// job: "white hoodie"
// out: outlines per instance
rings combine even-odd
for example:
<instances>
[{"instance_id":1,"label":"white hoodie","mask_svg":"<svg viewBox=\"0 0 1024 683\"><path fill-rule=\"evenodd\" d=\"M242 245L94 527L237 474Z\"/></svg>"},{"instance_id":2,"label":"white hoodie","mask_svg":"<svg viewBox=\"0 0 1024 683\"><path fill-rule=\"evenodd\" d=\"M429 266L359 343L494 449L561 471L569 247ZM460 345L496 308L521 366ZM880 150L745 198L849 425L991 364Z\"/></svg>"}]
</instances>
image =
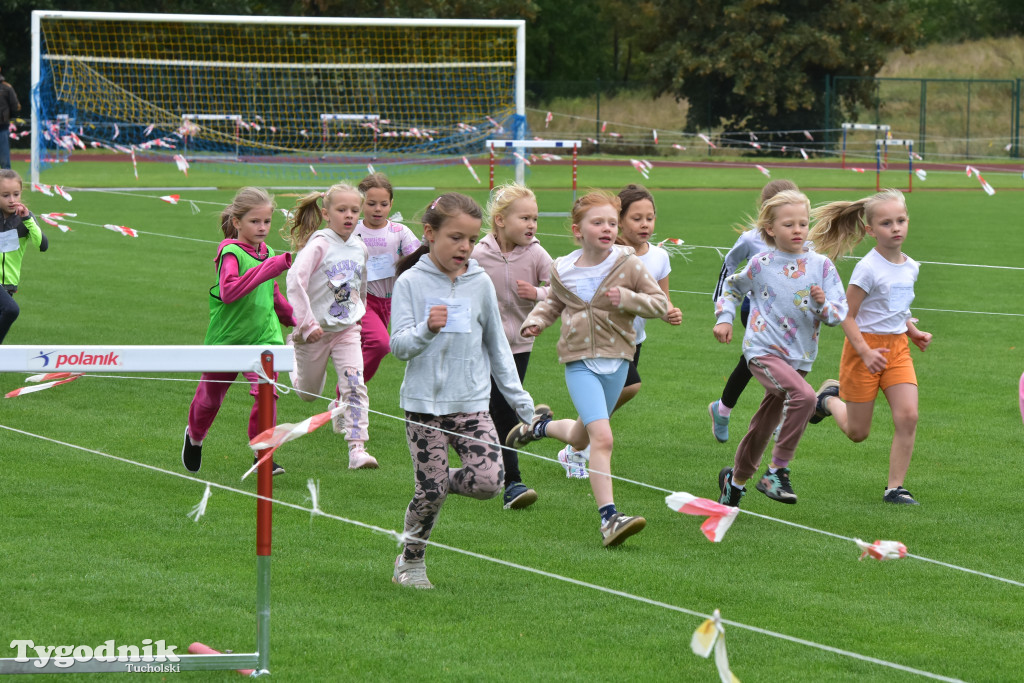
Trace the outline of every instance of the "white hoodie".
<instances>
[{"instance_id":1,"label":"white hoodie","mask_svg":"<svg viewBox=\"0 0 1024 683\"><path fill-rule=\"evenodd\" d=\"M397 278L392 297L392 322L391 351L398 359L408 361L400 393L400 405L404 410L439 416L457 413L485 412L489 409L492 375L502 394L523 422L529 423L533 415L534 405L531 397L522 387L503 328L493 283L474 258L468 261L467 272L452 280L438 269L428 254L424 254L414 266ZM440 303L438 299L450 300L448 326L461 331L432 333L427 327L427 318L430 305Z\"/></svg>"}]
</instances>

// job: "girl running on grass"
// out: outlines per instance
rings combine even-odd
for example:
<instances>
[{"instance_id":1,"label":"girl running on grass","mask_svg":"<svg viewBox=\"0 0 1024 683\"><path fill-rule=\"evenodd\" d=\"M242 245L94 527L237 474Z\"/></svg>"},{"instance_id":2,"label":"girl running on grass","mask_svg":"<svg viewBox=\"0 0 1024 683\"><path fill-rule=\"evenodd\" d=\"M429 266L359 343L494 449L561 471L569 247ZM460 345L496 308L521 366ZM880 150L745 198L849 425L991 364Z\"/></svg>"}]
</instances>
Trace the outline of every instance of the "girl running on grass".
<instances>
[{"instance_id":1,"label":"girl running on grass","mask_svg":"<svg viewBox=\"0 0 1024 683\"><path fill-rule=\"evenodd\" d=\"M656 245L651 245L649 241L655 230L656 212L653 195L643 186L631 184L621 190L618 195L621 205L619 217L619 235L616 243L631 247L657 282L669 302L668 312L661 318L672 325L681 325L682 312L671 304L669 293L670 258L668 252ZM642 344L646 337L645 327L646 319L637 315L633 323L636 335L634 356L629 362L624 387L613 409L613 413L636 396L640 390L641 382L638 367ZM558 459L565 469L568 478L589 478L586 465L590 455L589 447L578 453L568 444L558 453Z\"/></svg>"},{"instance_id":2,"label":"girl running on grass","mask_svg":"<svg viewBox=\"0 0 1024 683\"><path fill-rule=\"evenodd\" d=\"M773 431L782 420L769 468L757 483L757 489L776 501L793 504L798 500L791 484L789 464L816 405L816 394L804 378L816 357L820 323L835 327L846 317L847 305L841 281L832 262L826 257L804 249L808 233L810 203L800 191L786 190L775 195L762 204L756 223L761 237L771 250L753 255L741 271L727 278L716 306L715 338L722 343L731 342L736 309L748 294L752 303L743 341L743 353L752 374L765 388L765 396L735 454L734 465L719 471L720 503L737 507L746 492L745 484L757 471Z\"/></svg>"},{"instance_id":3,"label":"girl running on grass","mask_svg":"<svg viewBox=\"0 0 1024 683\"><path fill-rule=\"evenodd\" d=\"M204 343L211 345L283 345L281 325L294 326L293 309L281 293L275 278L292 266L291 253L277 254L264 242L270 230L274 207L273 198L262 188L246 187L238 191L233 201L221 214L221 228L225 238L219 245L215 261L218 281L209 291L210 320ZM190 407L182 450L182 463L189 472L198 472L202 463L202 444L237 373L203 373ZM258 374L247 371L244 376L251 384L250 392L254 400L248 427L249 440L260 433L257 422L257 404ZM282 474L284 469L273 462L273 475ZM276 387L273 419L276 423Z\"/></svg>"},{"instance_id":4,"label":"girl running on grass","mask_svg":"<svg viewBox=\"0 0 1024 683\"><path fill-rule=\"evenodd\" d=\"M885 503L912 505L919 504L903 486L913 452L918 418L918 387L908 339L924 352L933 336L917 328L911 318L910 308L920 265L901 251L910 226L905 199L901 192L890 189L853 202L833 202L817 208L811 213L817 222L811 233L818 250L835 258L849 252L867 235L875 239L876 245L855 265L846 294L850 312L842 326L846 336L842 353L838 386L828 386L819 396L819 410L812 423L832 414L839 428L854 442L864 441L869 434L876 397L881 389L889 403L895 430L891 446L888 480L883 496Z\"/></svg>"},{"instance_id":5,"label":"girl running on grass","mask_svg":"<svg viewBox=\"0 0 1024 683\"><path fill-rule=\"evenodd\" d=\"M364 196L363 217L356 225L355 234L361 238L368 250L366 312L362 320L362 347L365 382L369 382L375 374L380 363L390 350L388 328L391 318L391 298L395 280L395 265L400 258L413 252L420 246L420 242L409 228L400 223L392 222L389 218L393 203L393 188L387 177L381 173L371 173L359 183L358 190Z\"/></svg>"},{"instance_id":6,"label":"girl running on grass","mask_svg":"<svg viewBox=\"0 0 1024 683\"><path fill-rule=\"evenodd\" d=\"M294 263L287 277L288 297L294 308L296 327L290 338L295 347L295 368L290 379L304 401L313 401L323 392L328 360L333 360L337 376L337 402L332 401L330 408L341 404L345 408L333 421L334 432L343 434L348 443L349 469L378 468L378 462L366 452L368 399L363 377L363 358L361 346L360 323L365 314L367 248L354 233L363 201L361 193L349 184L340 183L323 192L312 192L299 200L285 229L285 237L296 251ZM324 220L328 227L319 229Z\"/></svg>"},{"instance_id":7,"label":"girl running on grass","mask_svg":"<svg viewBox=\"0 0 1024 683\"><path fill-rule=\"evenodd\" d=\"M653 318L666 316L669 306L667 298L631 247L615 245L621 204L618 197L604 192L590 192L576 201L572 211L572 234L581 248L554 262L548 299L536 305L519 330L525 337L535 337L561 316L561 332L557 347L559 362L565 364L566 385L580 418L553 421L549 412L538 410L532 422L520 424L507 435L506 445L516 448L547 435L580 450L591 446L590 481L601 519L600 531L605 546L616 546L645 527L645 518L621 514L614 503L610 466L613 443L609 417L624 387L629 361L635 354L634 316Z\"/></svg>"},{"instance_id":8,"label":"girl running on grass","mask_svg":"<svg viewBox=\"0 0 1024 683\"><path fill-rule=\"evenodd\" d=\"M20 175L11 169L0 170L0 343L2 343L7 333L20 313L20 309L13 296L18 289L20 278L22 259L30 244L43 252L48 249L48 241L29 210L21 201L23 184ZM7 135L6 130L1 130L0 134Z\"/></svg>"},{"instance_id":9,"label":"girl running on grass","mask_svg":"<svg viewBox=\"0 0 1024 683\"><path fill-rule=\"evenodd\" d=\"M498 437L488 411L492 377L520 419L531 420L535 414L533 400L522 388L503 328L493 283L471 255L481 230L482 212L478 204L466 195L448 192L434 200L423 215L424 245L398 263L393 302L392 354L407 363L400 391L400 405L406 412L406 432L415 473L415 492L405 514L405 534L414 539L406 542L394 565L393 582L425 590L433 587L427 577L424 558L427 540L449 491L478 499L490 499L501 493L504 476ZM462 462L462 468L449 468L448 447L453 447ZM538 406L538 410L550 414L546 406Z\"/></svg>"},{"instance_id":10,"label":"girl running on grass","mask_svg":"<svg viewBox=\"0 0 1024 683\"><path fill-rule=\"evenodd\" d=\"M712 434L719 443L727 443L729 436L729 425L731 412L752 377L746 358L741 354L738 362L727 381L720 399L714 401L707 407L712 423ZM726 255L713 297L716 302L721 297L726 279L735 272L740 265L748 261L754 255L769 249L761 237L756 225L752 225L742 229L734 245ZM771 181L764 186L761 192L758 207L779 192L786 190L798 190L796 184L788 180L780 179ZM746 327L750 309L750 298L744 297L740 315L741 326Z\"/></svg>"},{"instance_id":11,"label":"girl running on grass","mask_svg":"<svg viewBox=\"0 0 1024 683\"><path fill-rule=\"evenodd\" d=\"M473 257L489 276L495 288L505 336L510 346L520 382L524 379L534 339L522 336L518 330L538 298L546 298L546 287L537 288L548 281L552 259L537 239L538 204L533 190L518 184L510 183L495 189L487 208L492 230L474 247ZM505 477L503 501L505 509L523 509L537 500L536 491L524 485L516 449L502 448ZM505 435L520 422L518 415L505 399L497 383L492 378L489 411L498 435Z\"/></svg>"}]
</instances>

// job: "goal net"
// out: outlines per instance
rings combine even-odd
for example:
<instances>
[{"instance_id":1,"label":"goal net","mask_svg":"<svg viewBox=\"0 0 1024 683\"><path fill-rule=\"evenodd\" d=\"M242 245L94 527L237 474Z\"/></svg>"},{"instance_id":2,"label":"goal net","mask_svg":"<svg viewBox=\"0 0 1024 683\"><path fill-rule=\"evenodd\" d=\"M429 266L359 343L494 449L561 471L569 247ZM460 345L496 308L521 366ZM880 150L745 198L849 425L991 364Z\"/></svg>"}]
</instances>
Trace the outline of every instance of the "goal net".
<instances>
[{"instance_id":1,"label":"goal net","mask_svg":"<svg viewBox=\"0 0 1024 683\"><path fill-rule=\"evenodd\" d=\"M483 151L483 141L500 128L515 132L524 128L525 22L518 20L379 20L33 11L33 179L48 160L65 160L93 147L145 154L188 154L190 158L258 158L262 161L457 154Z\"/></svg>"}]
</instances>

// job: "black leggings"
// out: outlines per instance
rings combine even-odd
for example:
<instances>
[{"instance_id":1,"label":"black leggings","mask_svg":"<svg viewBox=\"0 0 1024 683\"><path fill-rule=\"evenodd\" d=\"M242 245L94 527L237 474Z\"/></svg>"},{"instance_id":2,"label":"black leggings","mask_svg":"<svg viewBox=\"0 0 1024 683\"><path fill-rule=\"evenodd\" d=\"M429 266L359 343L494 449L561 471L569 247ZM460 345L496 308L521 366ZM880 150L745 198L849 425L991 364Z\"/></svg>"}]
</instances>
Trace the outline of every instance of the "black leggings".
<instances>
[{"instance_id":1,"label":"black leggings","mask_svg":"<svg viewBox=\"0 0 1024 683\"><path fill-rule=\"evenodd\" d=\"M739 361L727 381L721 397L721 403L730 409L734 408L740 396L752 377L746 358L741 354ZM745 298L741 310L741 327L745 330L749 313L749 300Z\"/></svg>"},{"instance_id":2,"label":"black leggings","mask_svg":"<svg viewBox=\"0 0 1024 683\"><path fill-rule=\"evenodd\" d=\"M489 410L499 441L503 443L506 436L520 421L515 411L507 402L492 378ZM506 487L510 482L522 482L522 477L519 467L518 453L514 450L503 447L501 451L504 467ZM513 354L513 356L520 382L524 379L530 355L530 351Z\"/></svg>"},{"instance_id":3,"label":"black leggings","mask_svg":"<svg viewBox=\"0 0 1024 683\"><path fill-rule=\"evenodd\" d=\"M13 298L13 292L8 290L6 286L0 286L0 343L2 343L10 328L20 314L20 308Z\"/></svg>"}]
</instances>

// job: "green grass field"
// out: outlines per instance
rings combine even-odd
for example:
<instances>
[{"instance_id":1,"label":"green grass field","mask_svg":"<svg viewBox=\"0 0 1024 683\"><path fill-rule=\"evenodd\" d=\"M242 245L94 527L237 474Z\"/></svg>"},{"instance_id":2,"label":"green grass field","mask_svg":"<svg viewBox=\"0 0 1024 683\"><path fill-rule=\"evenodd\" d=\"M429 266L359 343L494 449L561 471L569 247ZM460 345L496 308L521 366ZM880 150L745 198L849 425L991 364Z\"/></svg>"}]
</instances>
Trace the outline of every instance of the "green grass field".
<instances>
[{"instance_id":1,"label":"green grass field","mask_svg":"<svg viewBox=\"0 0 1024 683\"><path fill-rule=\"evenodd\" d=\"M612 420L616 439L613 473L645 484L615 483L617 505L648 520L648 529L617 549L603 549L588 482L568 479L554 460L559 444L539 441L521 467L540 500L526 511L504 511L499 502L450 497L431 540L704 614L720 608L724 619L947 677L975 681L1018 680L1024 667L1024 587L914 559L858 562L854 543L775 521L782 520L846 537L902 540L914 554L1023 583L1020 477L1016 465L1024 435L1015 394L1022 363L1020 262L1024 235L1017 227L1024 205L1020 176L988 177L999 192L990 198L962 174L933 174L907 198L912 223L906 251L918 261L1007 267L922 266L914 309L920 328L935 334L927 354L914 353L921 389L919 435L907 485L922 505L912 510L882 505L892 427L886 404L880 399L873 433L865 443L851 444L829 420L808 429L792 466L799 504L785 507L753 491L743 500L743 512L720 545L705 540L698 518L672 512L662 489L715 498L717 471L728 463L762 392L751 385L736 408L729 444L713 440L705 406L718 395L741 350L714 342L711 293L735 223L752 210L763 176L752 168L656 169L650 181L658 202L658 239L681 237L694 251L672 259L673 302L684 311L681 328L651 322L642 357L643 390ZM182 652L193 640L240 653L255 650L255 504L250 497L214 489L205 517L196 523L186 516L203 494L203 485L99 456L85 448L182 473L179 443L198 374L152 377L88 378L44 392L0 401L0 425L46 438L2 430L0 504L3 520L0 644L23 638L51 645L164 640ZM275 680L717 680L713 662L692 655L688 643L701 618L436 548L426 554L434 591L401 590L389 581L397 547L390 537L283 507L275 508L270 667ZM34 212L71 211L72 233L49 227L50 252L27 254L18 298L22 311L7 344L199 344L205 332L219 212L233 192L181 190L201 211L158 201L163 189L124 195L72 190L73 202L31 194L25 200ZM371 383L370 451L382 464L377 471L348 471L344 441L326 429L284 446L274 457L289 470L274 481L275 498L308 506L307 478L320 480L320 508L329 513L399 531L413 485L398 396L404 364L388 357ZM733 626L726 626L731 669L742 680L895 680L912 674ZM244 435L250 402L245 386L233 387L205 444L202 479L253 492L256 478L238 481L253 460ZM524 386L559 415L574 414L554 352L557 328L537 341ZM808 189L813 203L873 192L872 174L772 166L774 176L790 178ZM44 183L132 186L130 164L74 163L44 175ZM481 202L487 197L460 165L393 176L396 185L467 189ZM542 211L569 210L569 168L533 168ZM581 168L579 185L613 188L641 180L631 166ZM836 375L843 333L827 329L809 382ZM541 219L541 241L554 257L571 249L563 219ZM286 395L279 400L279 421L297 422L326 407ZM405 190L396 195L396 210L414 217L438 192ZM169 166L141 165L142 184L174 186L184 179ZM269 179L194 172L188 182L226 187ZM238 680L233 672L174 674L174 680ZM125 224L142 232L136 240L102 229L103 223ZM23 385L23 375L0 374L3 393ZM278 206L290 207L295 198L278 190ZM839 264L845 283L854 263Z\"/></svg>"}]
</instances>

